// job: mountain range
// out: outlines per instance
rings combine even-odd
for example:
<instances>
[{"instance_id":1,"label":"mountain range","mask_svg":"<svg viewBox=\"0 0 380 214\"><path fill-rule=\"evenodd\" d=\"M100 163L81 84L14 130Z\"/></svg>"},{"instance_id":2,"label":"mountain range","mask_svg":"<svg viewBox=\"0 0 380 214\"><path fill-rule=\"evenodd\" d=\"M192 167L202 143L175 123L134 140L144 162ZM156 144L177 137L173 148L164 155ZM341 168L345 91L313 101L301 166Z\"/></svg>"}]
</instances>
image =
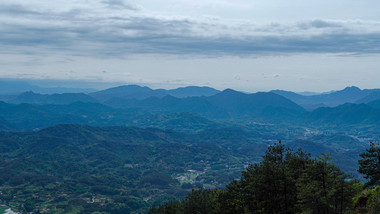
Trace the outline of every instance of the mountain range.
<instances>
[{"instance_id":1,"label":"mountain range","mask_svg":"<svg viewBox=\"0 0 380 214\"><path fill-rule=\"evenodd\" d=\"M143 87L136 85L126 85L95 92L88 94L103 102L112 99L139 99L137 100L145 99L151 97L156 97L161 98L167 96L171 96L181 98L187 97L202 96L211 96L221 92L217 90L209 87L203 87L191 86L168 90L162 89L158 89L154 90L147 87Z\"/></svg>"},{"instance_id":2,"label":"mountain range","mask_svg":"<svg viewBox=\"0 0 380 214\"><path fill-rule=\"evenodd\" d=\"M125 85L89 93L87 98L83 92L76 95L73 93L69 94L72 96L82 96L82 100L78 100L76 101L89 102L104 102L115 103L121 100L129 100L134 99L141 100L152 97L162 98L166 96L172 96L177 98L196 97L209 97L221 93L221 91L209 87L191 86L167 90L165 89L152 89L146 86L130 85ZM380 99L380 89L365 89L363 90L355 86L351 86L339 91L335 91L317 94L309 92L310 95L305 95L305 93L297 93L289 91L279 90L273 90L271 92L282 96L294 102L308 110L313 110L319 107L334 107L346 103L368 103ZM46 103L57 104L58 95L65 96L65 95L57 93L41 92L40 87L21 82L0 81L1 85L0 99L8 102L21 103L44 104ZM53 95L53 97L48 97Z\"/></svg>"},{"instance_id":3,"label":"mountain range","mask_svg":"<svg viewBox=\"0 0 380 214\"><path fill-rule=\"evenodd\" d=\"M306 96L298 94L293 92L280 90L275 90L271 92L281 95L302 106L308 110L313 110L319 107L334 107L342 104L349 103L355 103L359 104L363 103L367 103L375 100L380 99L380 89L366 89L362 90L358 87L352 86L339 91L335 91L330 93L325 93L317 95Z\"/></svg>"},{"instance_id":4,"label":"mountain range","mask_svg":"<svg viewBox=\"0 0 380 214\"><path fill-rule=\"evenodd\" d=\"M364 124L375 125L379 124L379 112L380 100L375 100L365 104L346 103L333 106L347 101L370 100L377 98L378 89L371 89L361 90L355 87L349 87L341 91L318 95L306 96L284 91L261 92L249 94L229 89L221 91L205 87L189 87L170 90L159 89L155 90L145 87L132 85L128 86L122 86L88 94L80 93L46 94L40 94L29 91L15 96L0 104L1 130L27 130L65 123L74 123L101 126L138 125L149 127L148 120L157 128L160 124L167 128L175 128L169 124L171 120L184 121L175 127L180 129L203 120L200 126L207 124L206 120L234 120L270 123L295 123L307 125L357 125ZM322 107L309 111L304 110L305 105L312 105L311 102L324 106L330 105L335 107ZM161 122L154 122L153 117Z\"/></svg>"}]
</instances>

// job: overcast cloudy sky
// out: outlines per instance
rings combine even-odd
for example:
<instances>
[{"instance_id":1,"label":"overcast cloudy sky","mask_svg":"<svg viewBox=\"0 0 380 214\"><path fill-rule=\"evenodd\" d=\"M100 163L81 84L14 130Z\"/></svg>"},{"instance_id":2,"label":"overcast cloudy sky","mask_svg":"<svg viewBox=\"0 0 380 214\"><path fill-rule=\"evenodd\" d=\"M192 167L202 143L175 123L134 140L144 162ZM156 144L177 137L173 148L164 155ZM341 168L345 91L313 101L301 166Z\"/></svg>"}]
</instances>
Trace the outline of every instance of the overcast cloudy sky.
<instances>
[{"instance_id":1,"label":"overcast cloudy sky","mask_svg":"<svg viewBox=\"0 0 380 214\"><path fill-rule=\"evenodd\" d=\"M118 82L148 85L154 88L171 88L188 85L205 85L220 89L229 88L248 91L260 91L274 89L283 89L297 91L324 91L340 89L346 86L355 85L364 88L379 88L380 72L380 0L322 0L316 1L294 0L143 0L0 0L0 78L54 79Z\"/></svg>"}]
</instances>

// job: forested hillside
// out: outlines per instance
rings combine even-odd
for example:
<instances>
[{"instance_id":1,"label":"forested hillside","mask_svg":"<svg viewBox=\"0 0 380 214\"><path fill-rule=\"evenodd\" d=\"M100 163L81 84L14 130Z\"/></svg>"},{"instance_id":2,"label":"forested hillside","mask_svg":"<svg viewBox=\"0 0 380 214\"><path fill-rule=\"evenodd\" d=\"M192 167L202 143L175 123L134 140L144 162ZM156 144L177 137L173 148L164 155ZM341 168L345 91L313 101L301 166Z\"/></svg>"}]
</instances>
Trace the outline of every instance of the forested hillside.
<instances>
[{"instance_id":1,"label":"forested hillside","mask_svg":"<svg viewBox=\"0 0 380 214\"><path fill-rule=\"evenodd\" d=\"M330 156L324 153L316 158L311 158L311 156L300 149L296 151L287 148L280 142L269 147L260 163L250 165L243 171L240 179L231 181L224 189L209 190L202 188L193 191L183 200L170 202L159 206L154 206L149 210L149 214L167 214L171 213L186 214L194 213L205 214L222 214L277 213L281 214L294 213L319 213L323 214L362 213L380 213L380 187L364 189L363 184L344 173L330 161ZM361 153L360 170L370 181L365 185L373 187L380 184L380 156L380 144L372 144L366 153Z\"/></svg>"},{"instance_id":2,"label":"forested hillside","mask_svg":"<svg viewBox=\"0 0 380 214\"><path fill-rule=\"evenodd\" d=\"M33 210L56 209L62 213L66 213L85 209L84 213L91 213L95 211L106 211L112 213L129 213L133 211L143 213L151 204L157 204L185 196L191 189L201 185L211 188L220 187L229 180L235 178L248 162L248 157L236 154L220 145L202 140L194 136L155 129L149 129L114 127L101 128L73 125L59 125L36 132L14 133L4 132L0 133L0 149L1 157L0 166L1 200L11 204L18 204L33 203Z\"/></svg>"}]
</instances>

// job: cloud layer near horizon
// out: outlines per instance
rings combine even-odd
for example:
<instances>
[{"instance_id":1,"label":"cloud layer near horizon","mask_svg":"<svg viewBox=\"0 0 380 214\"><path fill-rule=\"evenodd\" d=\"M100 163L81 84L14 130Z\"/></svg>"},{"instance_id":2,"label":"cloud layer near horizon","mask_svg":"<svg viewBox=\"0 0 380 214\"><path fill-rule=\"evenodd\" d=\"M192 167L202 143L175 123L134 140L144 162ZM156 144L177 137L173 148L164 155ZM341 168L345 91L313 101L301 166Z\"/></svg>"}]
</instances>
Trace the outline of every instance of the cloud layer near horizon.
<instances>
[{"instance_id":1,"label":"cloud layer near horizon","mask_svg":"<svg viewBox=\"0 0 380 214\"><path fill-rule=\"evenodd\" d=\"M145 12L137 6L120 0L107 0L95 1L89 6L84 0L82 4L69 4L60 8L55 4L42 6L31 0L28 4L16 3L7 0L0 3L0 37L1 53L14 53L47 54L51 51L57 51L66 53L70 55L78 55L102 57L113 57L135 54L162 54L214 56L235 56L302 53L352 53L357 54L380 53L380 22L374 21L352 20L333 20L323 19L301 20L294 22L282 22L274 20L270 23L256 22L252 20L223 19L215 17L187 17L151 15Z\"/></svg>"}]
</instances>

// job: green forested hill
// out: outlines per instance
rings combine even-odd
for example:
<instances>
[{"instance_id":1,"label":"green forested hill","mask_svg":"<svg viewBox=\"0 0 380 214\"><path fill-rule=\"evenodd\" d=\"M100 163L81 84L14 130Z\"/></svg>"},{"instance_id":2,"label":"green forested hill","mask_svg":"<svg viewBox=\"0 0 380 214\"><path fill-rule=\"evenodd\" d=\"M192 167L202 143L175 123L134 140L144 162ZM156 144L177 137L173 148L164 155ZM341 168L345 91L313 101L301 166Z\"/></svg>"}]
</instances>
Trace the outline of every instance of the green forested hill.
<instances>
[{"instance_id":1,"label":"green forested hill","mask_svg":"<svg viewBox=\"0 0 380 214\"><path fill-rule=\"evenodd\" d=\"M181 112L183 113L163 114L157 114L144 117L134 120L127 125L142 127L159 127L165 129L171 129L183 132L195 132L204 130L208 129L219 128L226 126L222 122L213 120L210 120L193 113L187 112Z\"/></svg>"},{"instance_id":2,"label":"green forested hill","mask_svg":"<svg viewBox=\"0 0 380 214\"><path fill-rule=\"evenodd\" d=\"M247 157L232 154L231 150L227 150L216 144L201 142L197 138L173 132L149 129L113 127L102 128L74 125L59 125L36 132L28 132L16 133L6 132L0 133L0 150L1 156L0 167L1 199L8 202L24 204L28 201L33 201L35 209L39 209L56 207L64 213L85 208L86 212L90 213L95 210L102 210L114 213L128 213L133 211L144 212L151 204L164 202L187 194L188 190L202 184L211 187L217 187L236 177L247 161ZM94 199L97 203L88 203L89 198Z\"/></svg>"},{"instance_id":3,"label":"green forested hill","mask_svg":"<svg viewBox=\"0 0 380 214\"><path fill-rule=\"evenodd\" d=\"M152 128L120 127L95 127L79 125L58 125L37 131L27 132L0 132L0 190L2 194L0 198L10 204L23 204L31 202L34 210L48 209L63 213L68 213L80 210L84 213L91 213L95 211L106 211L112 213L145 213L149 206L184 197L193 188L200 186L207 188L222 187L230 181L239 178L240 172L250 163L258 163L267 148L276 138L285 137L279 126L258 127L226 126L210 128L195 132L183 133ZM322 135L309 138L302 142L298 141L288 142L292 148L303 147L317 155L319 151L330 152L334 161L341 165L355 166L358 157L346 158L362 149L359 142L349 137L329 136ZM346 148L339 151L339 143L350 142ZM278 133L272 138L267 137L276 130ZM343 169L347 172L357 171L348 167ZM202 124L208 122L200 119Z\"/></svg>"}]
</instances>

